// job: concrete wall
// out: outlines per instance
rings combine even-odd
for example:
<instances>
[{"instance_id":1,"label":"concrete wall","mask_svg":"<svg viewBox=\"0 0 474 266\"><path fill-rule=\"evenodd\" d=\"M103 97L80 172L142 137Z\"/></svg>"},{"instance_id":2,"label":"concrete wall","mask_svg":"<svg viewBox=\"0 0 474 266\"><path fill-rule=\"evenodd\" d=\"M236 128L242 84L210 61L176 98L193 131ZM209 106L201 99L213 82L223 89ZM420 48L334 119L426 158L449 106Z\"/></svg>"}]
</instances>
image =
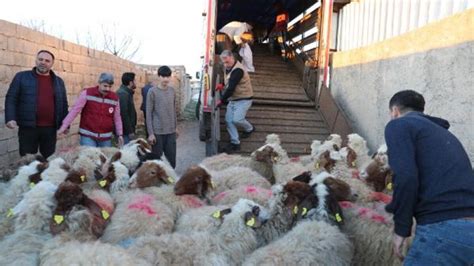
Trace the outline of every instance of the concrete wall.
<instances>
[{"instance_id":1,"label":"concrete wall","mask_svg":"<svg viewBox=\"0 0 474 266\"><path fill-rule=\"evenodd\" d=\"M114 89L118 89L121 83L122 72L135 71L139 89L146 84L150 75L148 71L130 61L124 60L110 54L91 49L32 30L28 28L5 21L0 20L0 169L15 161L19 158L18 147L17 130L11 130L5 127L4 114L4 107L5 97L10 83L17 72L31 69L35 63L36 53L42 49L47 49L54 53L56 58L53 69L56 73L64 79L68 95L69 107L73 106L75 100L83 88L97 85L98 76L102 72L110 72L114 74L115 82ZM77 117L71 129L70 135L58 141L57 150L78 145L78 124L80 119ZM142 100L140 90L134 95L135 103L139 117L139 123L143 121L143 116L139 108Z\"/></svg>"},{"instance_id":2,"label":"concrete wall","mask_svg":"<svg viewBox=\"0 0 474 266\"><path fill-rule=\"evenodd\" d=\"M405 89L413 89L423 94L426 101L425 113L447 119L452 125L450 130L460 139L468 153L472 162L474 158L474 109L473 62L474 34L472 30L474 13L474 8L391 39L358 49L334 53L333 58L331 88L332 93L339 105L343 108L355 131L365 137L372 149L384 142L384 127L389 120L388 101L395 92Z\"/></svg>"}]
</instances>

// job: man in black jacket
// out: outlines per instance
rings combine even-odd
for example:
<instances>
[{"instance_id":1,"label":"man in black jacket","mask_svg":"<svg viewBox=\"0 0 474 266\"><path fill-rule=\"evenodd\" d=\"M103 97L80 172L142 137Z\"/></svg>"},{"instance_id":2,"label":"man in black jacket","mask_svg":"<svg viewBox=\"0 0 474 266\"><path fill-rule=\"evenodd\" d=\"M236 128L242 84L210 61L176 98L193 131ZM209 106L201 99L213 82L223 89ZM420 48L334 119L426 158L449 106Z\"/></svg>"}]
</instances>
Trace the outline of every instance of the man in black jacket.
<instances>
[{"instance_id":1,"label":"man in black jacket","mask_svg":"<svg viewBox=\"0 0 474 266\"><path fill-rule=\"evenodd\" d=\"M416 221L416 235L409 252L404 262L405 265L473 265L474 261L474 173L468 156L460 141L448 130L449 122L440 118L429 116L423 113L425 102L422 95L411 90L397 92L391 99L389 105L392 119L385 128L385 139L387 144L389 163L394 175L393 179L394 187L393 201L385 207L388 212L393 213L394 225L394 252L399 258L403 259L400 249L405 239L411 235L414 217Z\"/></svg>"},{"instance_id":2,"label":"man in black jacket","mask_svg":"<svg viewBox=\"0 0 474 266\"><path fill-rule=\"evenodd\" d=\"M19 142L19 151L21 156L28 154L34 154L38 152L38 147L42 156L46 158L55 152L56 142L56 131L61 125L62 121L68 112L68 107L67 96L64 81L51 70L54 63L54 56L50 51L42 50L37 53L36 62L36 66L31 70L17 73L11 83L6 95L5 104L5 118L6 126L11 129L19 128L18 132Z\"/></svg>"},{"instance_id":3,"label":"man in black jacket","mask_svg":"<svg viewBox=\"0 0 474 266\"><path fill-rule=\"evenodd\" d=\"M137 121L137 116L133 98L133 95L136 88L135 79L135 73L127 72L122 74L122 86L118 89L117 94L119 98L120 104L120 110L123 127L124 144L127 144L131 140L135 138L135 132Z\"/></svg>"}]
</instances>

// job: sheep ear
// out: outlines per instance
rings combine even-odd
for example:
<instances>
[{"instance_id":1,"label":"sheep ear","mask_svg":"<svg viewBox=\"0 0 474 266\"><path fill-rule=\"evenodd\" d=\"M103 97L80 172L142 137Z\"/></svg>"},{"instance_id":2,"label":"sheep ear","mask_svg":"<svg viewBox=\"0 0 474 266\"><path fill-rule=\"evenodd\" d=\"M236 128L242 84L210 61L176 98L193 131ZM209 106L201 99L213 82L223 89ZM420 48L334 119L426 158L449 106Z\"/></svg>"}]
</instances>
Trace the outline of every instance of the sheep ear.
<instances>
[{"instance_id":1,"label":"sheep ear","mask_svg":"<svg viewBox=\"0 0 474 266\"><path fill-rule=\"evenodd\" d=\"M344 219L342 210L337 200L331 195L329 195L326 199L327 202L326 203L328 207L328 211L331 217L336 223L339 226L344 224Z\"/></svg>"},{"instance_id":2,"label":"sheep ear","mask_svg":"<svg viewBox=\"0 0 474 266\"><path fill-rule=\"evenodd\" d=\"M215 211L212 215L212 217L217 219L221 219L226 215L230 213L231 213L232 210L229 208L227 209L222 210L218 211Z\"/></svg>"},{"instance_id":3,"label":"sheep ear","mask_svg":"<svg viewBox=\"0 0 474 266\"><path fill-rule=\"evenodd\" d=\"M309 171L308 171L301 173L302 174L296 176L291 179L294 181L298 181L306 183L309 183L311 179L311 172Z\"/></svg>"},{"instance_id":4,"label":"sheep ear","mask_svg":"<svg viewBox=\"0 0 474 266\"><path fill-rule=\"evenodd\" d=\"M40 182L41 180L42 182L42 179L40 175L42 174L39 173L35 173L37 174L30 175L29 178L30 184L36 184Z\"/></svg>"},{"instance_id":5,"label":"sheep ear","mask_svg":"<svg viewBox=\"0 0 474 266\"><path fill-rule=\"evenodd\" d=\"M377 156L377 151L376 153L375 151L371 157L371 159L375 159L376 154Z\"/></svg>"},{"instance_id":6,"label":"sheep ear","mask_svg":"<svg viewBox=\"0 0 474 266\"><path fill-rule=\"evenodd\" d=\"M37 169L39 173L41 173L46 169L48 168L48 163L49 162L45 161L37 165Z\"/></svg>"},{"instance_id":7,"label":"sheep ear","mask_svg":"<svg viewBox=\"0 0 474 266\"><path fill-rule=\"evenodd\" d=\"M122 155L120 151L116 153L112 156L111 161L112 162L114 162L120 160Z\"/></svg>"},{"instance_id":8,"label":"sheep ear","mask_svg":"<svg viewBox=\"0 0 474 266\"><path fill-rule=\"evenodd\" d=\"M246 226L253 228L257 228L261 226L261 224L256 215L250 211L245 213L244 218Z\"/></svg>"},{"instance_id":9,"label":"sheep ear","mask_svg":"<svg viewBox=\"0 0 474 266\"><path fill-rule=\"evenodd\" d=\"M335 151L339 151L339 147L335 144L333 144L333 147Z\"/></svg>"},{"instance_id":10,"label":"sheep ear","mask_svg":"<svg viewBox=\"0 0 474 266\"><path fill-rule=\"evenodd\" d=\"M103 154L99 154L101 155L99 156L102 164L105 164L107 160L107 159Z\"/></svg>"},{"instance_id":11,"label":"sheep ear","mask_svg":"<svg viewBox=\"0 0 474 266\"><path fill-rule=\"evenodd\" d=\"M36 160L43 163L47 163L47 160L41 155L39 154L35 156L35 160Z\"/></svg>"}]
</instances>

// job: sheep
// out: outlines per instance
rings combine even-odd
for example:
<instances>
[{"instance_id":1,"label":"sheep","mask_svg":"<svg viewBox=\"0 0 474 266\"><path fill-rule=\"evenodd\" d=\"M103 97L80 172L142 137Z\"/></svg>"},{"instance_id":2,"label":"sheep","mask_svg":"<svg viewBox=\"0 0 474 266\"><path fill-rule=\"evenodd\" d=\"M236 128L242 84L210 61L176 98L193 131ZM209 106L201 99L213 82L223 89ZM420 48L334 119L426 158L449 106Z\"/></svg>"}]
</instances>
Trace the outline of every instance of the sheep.
<instances>
[{"instance_id":1,"label":"sheep","mask_svg":"<svg viewBox=\"0 0 474 266\"><path fill-rule=\"evenodd\" d=\"M284 185L274 185L272 188L272 196L269 201L270 219L262 227L258 232L260 241L259 246L267 244L280 237L291 229L297 219L297 215L295 213L295 207L299 206L307 197L313 194L311 187L307 183L296 181L290 181Z\"/></svg>"},{"instance_id":2,"label":"sheep","mask_svg":"<svg viewBox=\"0 0 474 266\"><path fill-rule=\"evenodd\" d=\"M34 187L26 193L24 199L13 209L15 222L15 229L14 233L7 236L0 243L0 248L2 251L2 255L0 255L0 265L37 265L39 252L44 243L52 237L49 233L49 218L55 205L54 194L56 186L49 182L45 181L41 181Z\"/></svg>"},{"instance_id":3,"label":"sheep","mask_svg":"<svg viewBox=\"0 0 474 266\"><path fill-rule=\"evenodd\" d=\"M391 236L393 233L393 222L381 214L372 209L359 206L359 205L348 202L340 202L341 206L345 213L345 223L342 229L349 237L353 242L355 249L353 263L357 265L401 265L401 263L393 252L393 246Z\"/></svg>"},{"instance_id":4,"label":"sheep","mask_svg":"<svg viewBox=\"0 0 474 266\"><path fill-rule=\"evenodd\" d=\"M270 189L271 185L269 181L258 173L254 171L249 168L243 167L231 167L225 170L217 171L208 171L212 178L214 185L215 185L214 194L217 194L224 191L236 188L243 185L251 185L259 187L266 189ZM201 164L197 167L203 167Z\"/></svg>"},{"instance_id":5,"label":"sheep","mask_svg":"<svg viewBox=\"0 0 474 266\"><path fill-rule=\"evenodd\" d=\"M61 158L56 158L48 162L48 167L42 172L40 176L41 180L49 181L50 182L56 185L58 185L64 181L66 179L69 172L71 168L68 164L66 164L65 160Z\"/></svg>"},{"instance_id":6,"label":"sheep","mask_svg":"<svg viewBox=\"0 0 474 266\"><path fill-rule=\"evenodd\" d=\"M99 148L91 147L85 147L80 150L77 158L72 164L72 170L79 172L84 176L85 181L89 180L92 181L99 177L100 177L100 171L101 167L106 163L107 158L103 152Z\"/></svg>"},{"instance_id":7,"label":"sheep","mask_svg":"<svg viewBox=\"0 0 474 266\"><path fill-rule=\"evenodd\" d=\"M355 134L349 134L347 137L348 141L347 142L347 147L351 148L357 154L357 158L355 162L356 167L360 169L365 169L365 168L371 161L371 159L369 155L369 149L368 149L366 141L359 135L354 133Z\"/></svg>"},{"instance_id":8,"label":"sheep","mask_svg":"<svg viewBox=\"0 0 474 266\"><path fill-rule=\"evenodd\" d=\"M257 246L258 241L257 236L257 232L268 217L264 208L253 202L242 198L239 202L232 207L230 212L224 216L222 224L216 232L212 233L207 232L177 233L159 236L150 236L139 238L136 242L129 250L132 255L142 258L155 265L236 265L241 264L247 254L253 251Z\"/></svg>"},{"instance_id":9,"label":"sheep","mask_svg":"<svg viewBox=\"0 0 474 266\"><path fill-rule=\"evenodd\" d=\"M304 221L299 223L290 231L286 235L264 247L259 248L247 257L242 265L351 265L351 261L353 256L353 247L348 237L341 232L338 228L322 221Z\"/></svg>"},{"instance_id":10,"label":"sheep","mask_svg":"<svg viewBox=\"0 0 474 266\"><path fill-rule=\"evenodd\" d=\"M81 243L81 242L75 240L66 242L52 240L44 246L40 254L40 265L151 265L140 258L131 256L125 249L97 241Z\"/></svg>"},{"instance_id":11,"label":"sheep","mask_svg":"<svg viewBox=\"0 0 474 266\"><path fill-rule=\"evenodd\" d=\"M158 201L151 195L138 191L131 191L121 195L121 199L117 206L109 224L105 230L101 240L105 242L116 244L121 242L126 243L129 239L134 239L140 236L153 235L159 235L172 232L174 224L173 214L169 208L164 204Z\"/></svg>"},{"instance_id":12,"label":"sheep","mask_svg":"<svg viewBox=\"0 0 474 266\"><path fill-rule=\"evenodd\" d=\"M150 160L143 163L139 169L133 174L129 181L129 186L132 188L143 188L153 186L158 186L162 184L171 184L175 183L178 178L176 173L169 163L165 161L161 160Z\"/></svg>"},{"instance_id":13,"label":"sheep","mask_svg":"<svg viewBox=\"0 0 474 266\"><path fill-rule=\"evenodd\" d=\"M142 157L147 153L151 153L151 147L144 139L138 138L140 139L133 140L121 148L119 152L120 154L120 162L126 166L130 170L130 175L132 175L143 160Z\"/></svg>"},{"instance_id":14,"label":"sheep","mask_svg":"<svg viewBox=\"0 0 474 266\"><path fill-rule=\"evenodd\" d=\"M196 231L201 232L212 232L216 230L221 225L223 220L223 216L230 212L230 207L222 205L216 206L204 206L199 208L186 210L177 220L175 226L175 232L188 233Z\"/></svg>"},{"instance_id":15,"label":"sheep","mask_svg":"<svg viewBox=\"0 0 474 266\"><path fill-rule=\"evenodd\" d=\"M256 160L269 163L271 162L273 171L274 181L273 183L278 184L283 184L287 182L291 176L297 175L308 170L308 168L303 166L300 162L292 162L288 156L286 151L281 147L281 142L278 135L274 134L271 134L267 136L266 144L259 148L256 152Z\"/></svg>"},{"instance_id":16,"label":"sheep","mask_svg":"<svg viewBox=\"0 0 474 266\"><path fill-rule=\"evenodd\" d=\"M66 234L71 236L71 238L78 238L86 240L93 240L101 236L114 211L112 199L109 196L101 197L101 194L95 194L95 201L85 194L79 185L69 182L65 182L60 184L54 195L57 201L57 205L50 220L50 230L53 235L62 234Z\"/></svg>"},{"instance_id":17,"label":"sheep","mask_svg":"<svg viewBox=\"0 0 474 266\"><path fill-rule=\"evenodd\" d=\"M213 197L211 201L213 205L231 205L237 202L241 198L245 198L254 201L263 206L266 206L268 203L268 201L272 195L272 191L271 190L251 185L243 185L230 190L227 190L220 193Z\"/></svg>"},{"instance_id":18,"label":"sheep","mask_svg":"<svg viewBox=\"0 0 474 266\"><path fill-rule=\"evenodd\" d=\"M376 192L381 192L385 190L392 191L392 182L391 182L393 174L388 164L387 147L384 143L372 157L372 160L368 166L361 172L361 176L368 184L373 186Z\"/></svg>"},{"instance_id":19,"label":"sheep","mask_svg":"<svg viewBox=\"0 0 474 266\"><path fill-rule=\"evenodd\" d=\"M13 212L13 207L19 203L23 197L24 193L28 191L34 184L29 180L36 179L47 167L47 162L42 162L35 160L29 164L21 167L18 171L18 173L14 178L10 180L7 187L5 193L1 195L0 216L0 239L13 231L13 218L12 220Z\"/></svg>"}]
</instances>

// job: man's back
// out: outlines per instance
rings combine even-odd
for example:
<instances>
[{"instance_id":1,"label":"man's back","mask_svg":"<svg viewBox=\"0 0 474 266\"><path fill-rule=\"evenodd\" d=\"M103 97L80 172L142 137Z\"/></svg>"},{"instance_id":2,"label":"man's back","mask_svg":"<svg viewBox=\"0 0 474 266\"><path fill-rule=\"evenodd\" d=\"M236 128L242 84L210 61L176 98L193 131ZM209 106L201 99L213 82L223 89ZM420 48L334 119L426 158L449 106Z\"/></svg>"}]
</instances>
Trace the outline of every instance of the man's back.
<instances>
[{"instance_id":1,"label":"man's back","mask_svg":"<svg viewBox=\"0 0 474 266\"><path fill-rule=\"evenodd\" d=\"M395 179L399 179L402 187L399 191L400 196L395 195L394 202L387 206L388 210L395 208L402 212L408 212L411 208L418 224L427 224L450 219L470 216L474 216L474 173L467 154L459 140L453 134L447 130L449 123L439 118L430 117L418 112L411 112L402 117L391 121L387 126L385 131L390 165L395 173Z\"/></svg>"}]
</instances>

